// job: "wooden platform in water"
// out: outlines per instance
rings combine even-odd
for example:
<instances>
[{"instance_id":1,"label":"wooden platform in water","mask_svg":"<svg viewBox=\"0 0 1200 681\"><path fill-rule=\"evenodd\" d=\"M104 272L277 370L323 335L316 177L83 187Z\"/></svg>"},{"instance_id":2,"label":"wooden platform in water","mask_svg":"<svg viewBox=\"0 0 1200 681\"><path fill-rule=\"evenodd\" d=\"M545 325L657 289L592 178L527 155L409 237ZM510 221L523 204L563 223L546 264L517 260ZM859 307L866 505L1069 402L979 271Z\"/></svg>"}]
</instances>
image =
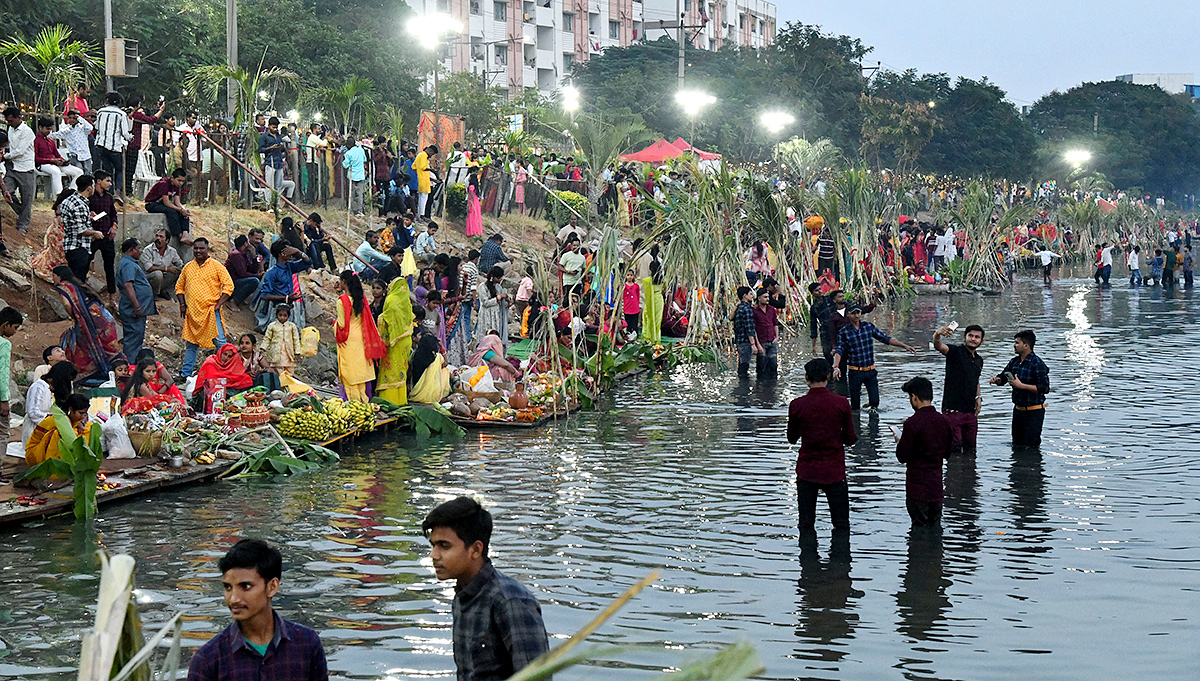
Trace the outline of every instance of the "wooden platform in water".
<instances>
[{"instance_id":1,"label":"wooden platform in water","mask_svg":"<svg viewBox=\"0 0 1200 681\"><path fill-rule=\"evenodd\" d=\"M580 409L580 404L574 407L560 412L548 414L535 421L530 422L512 421L499 421L470 419L451 415L451 420L465 429L474 430L495 429L499 430L508 429L529 429L547 425L558 419L564 418Z\"/></svg>"},{"instance_id":2,"label":"wooden platform in water","mask_svg":"<svg viewBox=\"0 0 1200 681\"><path fill-rule=\"evenodd\" d=\"M101 470L109 482L122 484L117 489L97 490L96 499L98 507L128 498L183 485L211 481L233 465L236 461L220 459L211 464L197 464L191 461L178 469L172 468L156 459L113 459L102 461ZM71 481L53 481L50 488L40 493L30 488L17 487L10 483L0 486L0 525L6 525L73 512L73 490ZM326 447L336 448L363 436L389 430L399 419L389 418L377 422L371 430L341 435L319 444ZM7 457L0 468L0 474L10 480L28 468L21 459ZM24 495L46 500L44 504L24 506L17 501Z\"/></svg>"}]
</instances>

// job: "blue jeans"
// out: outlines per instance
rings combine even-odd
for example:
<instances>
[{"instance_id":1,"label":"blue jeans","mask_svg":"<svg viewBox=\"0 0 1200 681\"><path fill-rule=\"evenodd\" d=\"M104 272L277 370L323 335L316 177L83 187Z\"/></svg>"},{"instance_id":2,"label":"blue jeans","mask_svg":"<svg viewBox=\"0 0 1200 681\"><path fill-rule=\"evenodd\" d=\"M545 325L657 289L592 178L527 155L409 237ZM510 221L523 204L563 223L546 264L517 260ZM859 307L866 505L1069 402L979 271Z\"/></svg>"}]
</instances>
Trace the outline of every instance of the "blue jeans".
<instances>
[{"instance_id":1,"label":"blue jeans","mask_svg":"<svg viewBox=\"0 0 1200 681\"><path fill-rule=\"evenodd\" d=\"M1130 287L1140 287L1142 284L1142 276L1139 268L1131 270L1130 283Z\"/></svg>"},{"instance_id":2,"label":"blue jeans","mask_svg":"<svg viewBox=\"0 0 1200 681\"><path fill-rule=\"evenodd\" d=\"M865 385L867 389L869 403L870 407L877 408L880 402L877 374L876 370L863 371L848 369L847 376L851 408L856 411L860 409L861 389Z\"/></svg>"},{"instance_id":3,"label":"blue jeans","mask_svg":"<svg viewBox=\"0 0 1200 681\"><path fill-rule=\"evenodd\" d=\"M234 281L234 290L231 299L236 304L242 304L257 293L262 281L255 277L247 277Z\"/></svg>"},{"instance_id":4,"label":"blue jeans","mask_svg":"<svg viewBox=\"0 0 1200 681\"><path fill-rule=\"evenodd\" d=\"M748 341L739 341L735 343L738 354L738 375L742 377L748 377L749 366L753 355L753 349L751 343Z\"/></svg>"},{"instance_id":5,"label":"blue jeans","mask_svg":"<svg viewBox=\"0 0 1200 681\"><path fill-rule=\"evenodd\" d=\"M123 333L122 342L122 351L131 364L136 364L136 359L143 346L147 322L146 317L128 318L121 316L119 320L121 324Z\"/></svg>"},{"instance_id":6,"label":"blue jeans","mask_svg":"<svg viewBox=\"0 0 1200 681\"><path fill-rule=\"evenodd\" d=\"M198 344L185 341L185 348L184 361L181 370L181 375L185 377L190 377L194 370L199 348ZM226 338L220 311L216 309L215 313L218 335L216 339L216 347L218 348L226 343Z\"/></svg>"},{"instance_id":7,"label":"blue jeans","mask_svg":"<svg viewBox=\"0 0 1200 681\"><path fill-rule=\"evenodd\" d=\"M777 378L778 374L777 342L760 342L761 350L756 359L756 376L761 379L764 378Z\"/></svg>"}]
</instances>

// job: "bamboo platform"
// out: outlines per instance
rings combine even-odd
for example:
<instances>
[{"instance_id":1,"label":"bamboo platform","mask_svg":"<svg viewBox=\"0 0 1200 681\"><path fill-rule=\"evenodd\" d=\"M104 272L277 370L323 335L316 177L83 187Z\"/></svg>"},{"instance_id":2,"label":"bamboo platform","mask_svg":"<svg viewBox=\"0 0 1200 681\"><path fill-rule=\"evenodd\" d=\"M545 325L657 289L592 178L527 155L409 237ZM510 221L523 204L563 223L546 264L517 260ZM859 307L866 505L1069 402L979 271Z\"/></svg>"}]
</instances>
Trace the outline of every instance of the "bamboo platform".
<instances>
[{"instance_id":1,"label":"bamboo platform","mask_svg":"<svg viewBox=\"0 0 1200 681\"><path fill-rule=\"evenodd\" d=\"M156 458L106 459L100 469L109 482L122 484L117 489L97 490L96 497L97 506L101 507L124 499L178 486L212 481L236 463L232 460L219 459L211 464L198 464L190 460L181 468L172 468ZM41 492L8 484L0 486L0 527L73 512L72 485L70 481L54 481L48 490ZM364 436L389 430L399 419L387 418L377 422L371 430L343 434L318 444L335 449ZM10 479L27 469L22 459L7 457L0 469L3 476ZM16 500L27 495L46 500L42 504L23 506Z\"/></svg>"}]
</instances>

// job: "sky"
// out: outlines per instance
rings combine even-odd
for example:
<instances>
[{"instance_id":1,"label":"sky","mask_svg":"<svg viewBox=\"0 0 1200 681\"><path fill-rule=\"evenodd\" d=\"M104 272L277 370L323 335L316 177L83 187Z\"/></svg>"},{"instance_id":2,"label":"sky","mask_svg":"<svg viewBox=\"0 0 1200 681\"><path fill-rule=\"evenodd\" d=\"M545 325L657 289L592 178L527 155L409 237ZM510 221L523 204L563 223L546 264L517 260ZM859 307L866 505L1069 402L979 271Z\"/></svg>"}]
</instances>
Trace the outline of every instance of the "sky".
<instances>
[{"instance_id":1,"label":"sky","mask_svg":"<svg viewBox=\"0 0 1200 681\"><path fill-rule=\"evenodd\" d=\"M820 25L825 32L849 35L876 49L864 58L864 66L881 61L884 68L899 71L914 67L920 72L941 73L978 79L985 76L1005 90L1014 105L1029 105L1052 90L1066 90L1083 82L1111 80L1117 75L1131 73L1200 73L1200 55L1195 34L1200 24L1200 0L1153 0L1138 2L1119 0L991 0L919 0L899 3L894 0L843 0L820 2L813 0L774 0L780 27L789 21Z\"/></svg>"}]
</instances>

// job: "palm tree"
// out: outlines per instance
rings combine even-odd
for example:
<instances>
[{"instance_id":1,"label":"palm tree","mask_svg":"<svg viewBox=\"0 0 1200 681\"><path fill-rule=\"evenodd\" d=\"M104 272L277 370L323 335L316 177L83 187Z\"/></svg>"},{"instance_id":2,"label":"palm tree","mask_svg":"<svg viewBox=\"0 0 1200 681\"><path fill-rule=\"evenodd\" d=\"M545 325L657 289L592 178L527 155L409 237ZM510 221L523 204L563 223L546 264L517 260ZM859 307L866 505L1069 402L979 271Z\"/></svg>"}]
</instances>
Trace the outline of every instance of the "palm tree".
<instances>
[{"instance_id":1,"label":"palm tree","mask_svg":"<svg viewBox=\"0 0 1200 681\"><path fill-rule=\"evenodd\" d=\"M639 115L621 112L607 114L607 119L595 114L577 114L573 120L565 122L562 129L572 138L580 156L588 165L588 198L594 207L604 189L598 181L600 172L620 154L655 138L655 134L647 128Z\"/></svg>"},{"instance_id":2,"label":"palm tree","mask_svg":"<svg viewBox=\"0 0 1200 681\"><path fill-rule=\"evenodd\" d=\"M256 106L256 99L258 91L269 88L273 91L297 85L300 77L293 71L277 67L262 69L260 61L260 68L252 73L240 67L232 68L225 65L205 65L194 67L189 71L184 81L185 88L195 92L198 99L203 98L211 102L216 102L221 86L229 83L237 87L234 120L235 128L251 120Z\"/></svg>"},{"instance_id":3,"label":"palm tree","mask_svg":"<svg viewBox=\"0 0 1200 681\"><path fill-rule=\"evenodd\" d=\"M31 42L17 36L12 37L0 44L0 56L18 63L39 87L34 103L36 110L40 110L43 95L48 93L52 109L57 101L80 85L89 85L98 79L104 64L103 59L96 54L98 47L91 43L71 40L72 30L66 26L59 24L42 28ZM25 64L30 64L37 73L30 72Z\"/></svg>"},{"instance_id":4,"label":"palm tree","mask_svg":"<svg viewBox=\"0 0 1200 681\"><path fill-rule=\"evenodd\" d=\"M356 107L361 113L364 108L375 103L374 82L368 78L355 75L339 86L315 88L303 94L301 100L304 105L320 107L324 105L331 106L340 118L343 134L349 131L351 120Z\"/></svg>"},{"instance_id":5,"label":"palm tree","mask_svg":"<svg viewBox=\"0 0 1200 681\"><path fill-rule=\"evenodd\" d=\"M776 145L773 153L774 159L790 169L800 183L807 185L819 175L842 161L844 157L841 150L828 138L822 138L812 142L799 138L794 138Z\"/></svg>"}]
</instances>

